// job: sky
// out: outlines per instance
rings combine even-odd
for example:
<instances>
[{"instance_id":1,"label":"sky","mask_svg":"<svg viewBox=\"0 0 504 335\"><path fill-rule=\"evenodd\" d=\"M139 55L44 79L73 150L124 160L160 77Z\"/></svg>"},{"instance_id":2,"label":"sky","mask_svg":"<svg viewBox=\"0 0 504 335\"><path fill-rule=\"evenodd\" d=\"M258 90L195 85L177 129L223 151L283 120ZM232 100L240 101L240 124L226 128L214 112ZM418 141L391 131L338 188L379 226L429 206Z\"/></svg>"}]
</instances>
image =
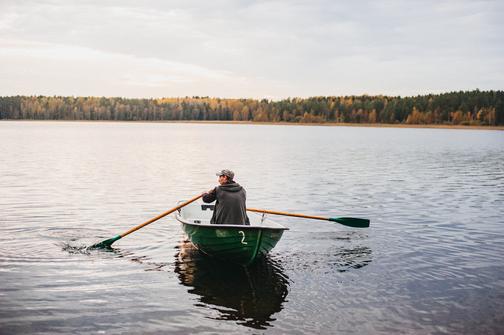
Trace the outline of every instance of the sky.
<instances>
[{"instance_id":1,"label":"sky","mask_svg":"<svg viewBox=\"0 0 504 335\"><path fill-rule=\"evenodd\" d=\"M192 0L171 1L167 0L80 0L0 0L0 96L22 95L111 96L138 98L201 96L228 98L282 99L292 97L359 95L396 95L407 96L463 90L504 90L504 1L452 0L355 0L351 1L325 0L290 1Z\"/></svg>"}]
</instances>

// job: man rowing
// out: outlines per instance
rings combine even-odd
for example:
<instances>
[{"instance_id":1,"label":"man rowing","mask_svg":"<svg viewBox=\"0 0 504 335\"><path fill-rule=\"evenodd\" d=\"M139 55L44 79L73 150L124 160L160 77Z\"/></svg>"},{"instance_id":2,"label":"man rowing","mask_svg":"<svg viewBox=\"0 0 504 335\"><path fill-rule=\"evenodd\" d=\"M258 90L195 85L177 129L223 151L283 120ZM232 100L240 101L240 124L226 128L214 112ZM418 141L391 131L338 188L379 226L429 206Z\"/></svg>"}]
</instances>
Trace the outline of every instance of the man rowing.
<instances>
[{"instance_id":1,"label":"man rowing","mask_svg":"<svg viewBox=\"0 0 504 335\"><path fill-rule=\"evenodd\" d=\"M216 224L250 225L249 219L246 213L246 192L244 188L234 181L234 175L233 171L225 169L217 173L219 185L216 187L204 193L202 198L205 203L209 203L216 201L210 224Z\"/></svg>"}]
</instances>

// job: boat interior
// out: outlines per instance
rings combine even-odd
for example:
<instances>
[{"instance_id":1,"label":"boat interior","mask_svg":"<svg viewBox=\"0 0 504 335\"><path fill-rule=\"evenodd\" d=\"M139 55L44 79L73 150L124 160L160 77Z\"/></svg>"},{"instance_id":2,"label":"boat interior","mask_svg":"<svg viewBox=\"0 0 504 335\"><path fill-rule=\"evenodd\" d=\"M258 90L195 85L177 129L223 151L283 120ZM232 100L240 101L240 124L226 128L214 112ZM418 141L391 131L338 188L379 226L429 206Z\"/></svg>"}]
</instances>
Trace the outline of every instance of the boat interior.
<instances>
[{"instance_id":1,"label":"boat interior","mask_svg":"<svg viewBox=\"0 0 504 335\"><path fill-rule=\"evenodd\" d=\"M180 222L192 224L210 225L210 221L213 213L214 208L214 204L206 204L199 202L194 202L178 210L176 217ZM250 226L239 225L244 228L249 227L258 226L272 228L280 228L287 229L279 224L269 219L267 215L248 212L247 214L249 218L250 222ZM224 225L227 226L232 226L230 225Z\"/></svg>"}]
</instances>

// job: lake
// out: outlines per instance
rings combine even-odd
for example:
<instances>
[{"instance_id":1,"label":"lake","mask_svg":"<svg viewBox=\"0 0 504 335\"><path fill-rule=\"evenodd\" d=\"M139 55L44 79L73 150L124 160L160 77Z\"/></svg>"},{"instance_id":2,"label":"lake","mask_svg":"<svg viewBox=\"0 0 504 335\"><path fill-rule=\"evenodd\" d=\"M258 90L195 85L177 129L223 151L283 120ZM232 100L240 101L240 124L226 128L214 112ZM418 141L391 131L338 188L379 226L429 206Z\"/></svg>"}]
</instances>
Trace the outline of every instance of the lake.
<instances>
[{"instance_id":1,"label":"lake","mask_svg":"<svg viewBox=\"0 0 504 335\"><path fill-rule=\"evenodd\" d=\"M504 131L480 130L422 129L220 124L49 122L7 122L0 122L0 334L216 334L398 334L504 334ZM268 217L290 228L269 255L248 268L228 265L201 255L185 240L179 223L170 215L116 242L112 251L84 249L90 245L125 231L217 185L216 170L231 168L247 191L247 205L251 207L329 217L350 216L371 219L370 229L354 229L331 222L273 216Z\"/></svg>"}]
</instances>

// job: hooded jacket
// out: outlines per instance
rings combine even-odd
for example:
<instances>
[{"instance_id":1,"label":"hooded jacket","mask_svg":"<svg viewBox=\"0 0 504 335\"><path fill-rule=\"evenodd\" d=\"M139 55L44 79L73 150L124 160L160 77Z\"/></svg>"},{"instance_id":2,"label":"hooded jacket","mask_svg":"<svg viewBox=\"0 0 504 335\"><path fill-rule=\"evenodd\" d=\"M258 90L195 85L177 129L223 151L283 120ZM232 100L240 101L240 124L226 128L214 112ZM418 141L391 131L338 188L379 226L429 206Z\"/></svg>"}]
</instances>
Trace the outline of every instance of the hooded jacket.
<instances>
[{"instance_id":1,"label":"hooded jacket","mask_svg":"<svg viewBox=\"0 0 504 335\"><path fill-rule=\"evenodd\" d=\"M246 213L246 190L236 182L233 181L228 183L218 186L208 193L205 194L202 199L205 203L216 202L210 224L222 224L245 225L250 225L249 219Z\"/></svg>"}]
</instances>

